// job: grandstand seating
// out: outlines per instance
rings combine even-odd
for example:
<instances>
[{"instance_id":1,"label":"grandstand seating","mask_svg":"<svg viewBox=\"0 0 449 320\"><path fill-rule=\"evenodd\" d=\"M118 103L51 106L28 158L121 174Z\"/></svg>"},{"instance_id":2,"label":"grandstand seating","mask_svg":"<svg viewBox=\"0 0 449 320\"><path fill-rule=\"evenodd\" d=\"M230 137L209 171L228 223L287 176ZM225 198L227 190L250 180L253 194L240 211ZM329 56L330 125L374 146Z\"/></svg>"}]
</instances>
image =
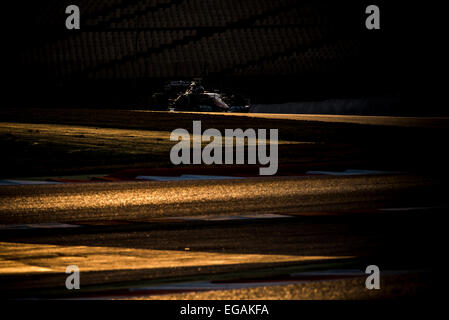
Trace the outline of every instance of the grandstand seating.
<instances>
[{"instance_id":1,"label":"grandstand seating","mask_svg":"<svg viewBox=\"0 0 449 320\"><path fill-rule=\"evenodd\" d=\"M143 0L139 1L113 0L83 0L78 2L82 17L82 29L74 32L64 32L44 43L24 52L21 58L25 66L43 66L50 75L63 79L82 76L94 79L116 79L193 77L214 74L228 74L242 76L264 74L293 74L322 67L324 62L331 65L353 54L356 47L354 41L345 41L328 36L331 32L326 14L311 5L301 5L295 0ZM36 19L44 24L56 24L61 12L58 6L50 6Z\"/></svg>"}]
</instances>

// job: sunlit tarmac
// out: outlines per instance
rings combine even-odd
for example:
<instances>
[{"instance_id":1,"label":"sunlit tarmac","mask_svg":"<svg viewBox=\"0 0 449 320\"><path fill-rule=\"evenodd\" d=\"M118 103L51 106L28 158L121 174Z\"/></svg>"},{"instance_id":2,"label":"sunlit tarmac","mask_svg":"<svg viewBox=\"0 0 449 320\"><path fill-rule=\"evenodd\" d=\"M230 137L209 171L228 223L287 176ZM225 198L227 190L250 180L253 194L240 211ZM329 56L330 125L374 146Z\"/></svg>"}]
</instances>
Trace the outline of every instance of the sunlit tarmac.
<instances>
[{"instance_id":1,"label":"sunlit tarmac","mask_svg":"<svg viewBox=\"0 0 449 320\"><path fill-rule=\"evenodd\" d=\"M381 204L404 200L395 198L396 193L401 193L404 188L419 190L432 184L431 180L420 177L394 176L366 176L333 178L329 177L300 177L254 178L239 180L199 181L141 182L20 186L8 186L0 188L0 223L11 223L62 222L107 219L144 219L160 217L207 214L219 214L223 215L245 213L294 213L308 210L316 211L357 209L361 203L368 208L375 208ZM419 199L412 199L408 202L419 202Z\"/></svg>"}]
</instances>

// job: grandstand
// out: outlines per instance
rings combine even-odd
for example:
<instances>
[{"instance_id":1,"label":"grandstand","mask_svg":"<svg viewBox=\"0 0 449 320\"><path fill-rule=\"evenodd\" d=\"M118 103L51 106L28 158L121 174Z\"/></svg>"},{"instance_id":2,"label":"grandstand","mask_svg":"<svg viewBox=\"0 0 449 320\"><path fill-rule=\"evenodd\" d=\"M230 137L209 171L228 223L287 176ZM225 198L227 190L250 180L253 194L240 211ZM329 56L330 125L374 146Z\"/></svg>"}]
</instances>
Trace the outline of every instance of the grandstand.
<instances>
[{"instance_id":1,"label":"grandstand","mask_svg":"<svg viewBox=\"0 0 449 320\"><path fill-rule=\"evenodd\" d=\"M92 104L122 101L126 104L148 103L148 96L164 81L172 79L188 79L200 77L220 86L235 86L249 94L256 100L290 100L289 93L296 91L304 100L323 95L332 96L337 92L343 96L349 87L361 94L366 94L358 78L371 53L361 39L363 16L357 13L363 7L359 5L350 7L319 1L277 0L86 0L73 1L48 0L35 6L32 17L23 35L25 42L19 45L17 57L20 67L15 76L23 84L27 83L31 89L38 83L40 87L35 97L56 87L60 94L65 94L69 88L77 88L79 93L89 97ZM70 4L78 5L81 12L81 30L65 30L65 7ZM349 80L344 84L340 83L343 74ZM117 100L117 87L122 93ZM115 92L108 97L104 95L111 91Z\"/></svg>"}]
</instances>

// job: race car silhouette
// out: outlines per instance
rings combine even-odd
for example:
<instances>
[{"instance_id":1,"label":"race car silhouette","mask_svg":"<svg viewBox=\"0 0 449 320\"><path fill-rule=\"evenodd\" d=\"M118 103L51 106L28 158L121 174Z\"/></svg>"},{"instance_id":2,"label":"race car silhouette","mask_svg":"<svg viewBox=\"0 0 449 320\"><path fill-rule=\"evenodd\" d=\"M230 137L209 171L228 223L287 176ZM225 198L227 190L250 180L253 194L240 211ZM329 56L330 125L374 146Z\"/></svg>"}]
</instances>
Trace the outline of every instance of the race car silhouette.
<instances>
[{"instance_id":1,"label":"race car silhouette","mask_svg":"<svg viewBox=\"0 0 449 320\"><path fill-rule=\"evenodd\" d=\"M172 111L192 111L215 112L249 112L249 100L235 93L226 93L207 91L204 88L198 81L172 81L164 87L163 92L158 92L152 95L152 105L161 108L166 108Z\"/></svg>"}]
</instances>

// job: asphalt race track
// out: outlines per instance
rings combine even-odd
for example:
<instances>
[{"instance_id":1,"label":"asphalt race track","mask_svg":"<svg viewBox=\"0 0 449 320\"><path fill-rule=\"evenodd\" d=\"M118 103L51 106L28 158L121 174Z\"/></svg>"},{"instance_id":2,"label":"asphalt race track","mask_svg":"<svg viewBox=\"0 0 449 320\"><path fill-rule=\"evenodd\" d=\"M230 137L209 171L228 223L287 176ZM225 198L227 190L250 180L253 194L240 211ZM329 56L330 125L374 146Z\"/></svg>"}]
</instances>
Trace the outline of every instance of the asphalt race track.
<instances>
[{"instance_id":1,"label":"asphalt race track","mask_svg":"<svg viewBox=\"0 0 449 320\"><path fill-rule=\"evenodd\" d=\"M447 136L448 118L429 118L248 114L207 114L117 110L106 110L100 113L89 110L29 109L22 111L3 109L0 127L1 148L9 151L2 156L0 188L0 295L5 298L22 299L63 298L68 299L375 299L431 297L436 291L445 235L443 218L447 211L447 155L443 152ZM243 165L191 166L175 167L169 162L170 132L178 127L191 129L193 120L201 120L203 128L279 128L279 171L275 177L259 177L257 168ZM366 290L366 267L377 265L381 273L381 290ZM80 290L66 290L66 267L76 265L80 272Z\"/></svg>"},{"instance_id":2,"label":"asphalt race track","mask_svg":"<svg viewBox=\"0 0 449 320\"><path fill-rule=\"evenodd\" d=\"M282 299L379 298L428 294L433 267L440 253L441 217L447 210L443 181L422 175L392 174L386 175L274 177L211 181L128 182L17 186L0 187L0 286L2 295L12 298L178 298L220 299L224 298L249 299L265 298ZM386 289L375 292L364 289L365 267L371 264L378 265L384 275L382 282ZM76 264L80 270L82 289L69 291L65 287L65 267Z\"/></svg>"}]
</instances>

